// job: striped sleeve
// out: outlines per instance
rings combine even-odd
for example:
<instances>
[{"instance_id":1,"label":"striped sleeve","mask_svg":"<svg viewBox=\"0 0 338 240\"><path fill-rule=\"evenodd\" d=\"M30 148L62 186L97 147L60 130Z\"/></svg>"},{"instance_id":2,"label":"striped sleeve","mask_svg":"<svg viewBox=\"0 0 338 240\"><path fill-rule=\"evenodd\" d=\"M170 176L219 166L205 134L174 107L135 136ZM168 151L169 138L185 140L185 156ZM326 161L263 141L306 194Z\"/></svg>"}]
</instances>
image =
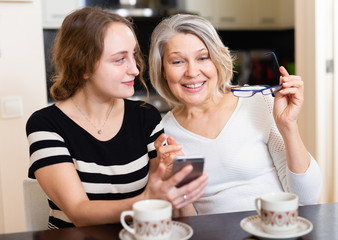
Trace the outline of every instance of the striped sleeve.
<instances>
[{"instance_id":1,"label":"striped sleeve","mask_svg":"<svg viewBox=\"0 0 338 240\"><path fill-rule=\"evenodd\" d=\"M28 175L29 178L35 178L34 173L37 169L50 165L65 162L73 162L64 140L60 135L56 133L51 124L38 114L33 114L31 118L27 121L26 129L27 137L29 145L30 161L30 165Z\"/></svg>"}]
</instances>

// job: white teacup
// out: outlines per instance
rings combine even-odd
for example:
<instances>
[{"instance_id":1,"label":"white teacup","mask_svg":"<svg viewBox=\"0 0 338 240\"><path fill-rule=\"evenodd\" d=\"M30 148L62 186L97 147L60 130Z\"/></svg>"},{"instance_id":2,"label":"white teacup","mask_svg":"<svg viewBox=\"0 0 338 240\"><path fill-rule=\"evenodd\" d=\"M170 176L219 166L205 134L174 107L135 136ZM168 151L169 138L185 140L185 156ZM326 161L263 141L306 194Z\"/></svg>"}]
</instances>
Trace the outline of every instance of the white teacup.
<instances>
[{"instance_id":1,"label":"white teacup","mask_svg":"<svg viewBox=\"0 0 338 240\"><path fill-rule=\"evenodd\" d=\"M275 193L269 193L255 199L255 205L257 212L261 219L262 225L263 230L268 233L275 234L285 234L294 232L297 227L298 209L298 196L294 194L285 192L277 192Z\"/></svg>"},{"instance_id":2,"label":"white teacup","mask_svg":"<svg viewBox=\"0 0 338 240\"><path fill-rule=\"evenodd\" d=\"M145 200L139 201L133 204L133 210L125 211L122 212L120 218L121 223L126 230L133 235L135 239L140 240L169 240L172 232L172 223L171 219L172 215L172 206L170 202L163 200L149 199L151 200ZM133 227L130 227L125 221L126 216L131 216L133 219Z\"/></svg>"}]
</instances>

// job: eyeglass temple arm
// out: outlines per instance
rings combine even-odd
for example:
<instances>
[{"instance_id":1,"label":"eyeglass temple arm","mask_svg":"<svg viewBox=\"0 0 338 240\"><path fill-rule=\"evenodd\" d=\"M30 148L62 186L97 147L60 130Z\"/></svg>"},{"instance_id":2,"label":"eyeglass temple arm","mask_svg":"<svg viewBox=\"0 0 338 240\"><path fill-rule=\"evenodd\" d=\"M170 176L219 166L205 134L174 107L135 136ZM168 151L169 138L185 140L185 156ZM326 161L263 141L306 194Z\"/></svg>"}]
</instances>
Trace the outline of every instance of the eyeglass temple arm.
<instances>
[{"instance_id":1,"label":"eyeglass temple arm","mask_svg":"<svg viewBox=\"0 0 338 240\"><path fill-rule=\"evenodd\" d=\"M278 67L278 72L280 68L280 66L276 56L274 52L268 52L264 54L267 55L273 55L274 58ZM283 76L282 72L281 75Z\"/></svg>"}]
</instances>

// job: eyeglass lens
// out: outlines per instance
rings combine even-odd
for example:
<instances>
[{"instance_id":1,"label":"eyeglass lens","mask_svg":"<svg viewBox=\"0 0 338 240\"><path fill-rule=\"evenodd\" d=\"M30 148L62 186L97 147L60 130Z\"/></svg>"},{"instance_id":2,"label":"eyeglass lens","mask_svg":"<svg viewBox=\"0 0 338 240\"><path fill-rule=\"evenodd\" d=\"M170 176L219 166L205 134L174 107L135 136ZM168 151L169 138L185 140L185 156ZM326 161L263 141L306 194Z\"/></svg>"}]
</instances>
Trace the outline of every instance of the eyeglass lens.
<instances>
[{"instance_id":1,"label":"eyeglass lens","mask_svg":"<svg viewBox=\"0 0 338 240\"><path fill-rule=\"evenodd\" d=\"M268 71L268 75L267 77L271 79L272 83L270 84L271 86L275 85L279 85L280 77L280 72L279 70L280 66L275 53L273 52L268 52L264 54L266 55L264 56L268 59L267 60L270 64L270 69L266 70ZM269 74L269 70L270 72L270 77Z\"/></svg>"}]
</instances>

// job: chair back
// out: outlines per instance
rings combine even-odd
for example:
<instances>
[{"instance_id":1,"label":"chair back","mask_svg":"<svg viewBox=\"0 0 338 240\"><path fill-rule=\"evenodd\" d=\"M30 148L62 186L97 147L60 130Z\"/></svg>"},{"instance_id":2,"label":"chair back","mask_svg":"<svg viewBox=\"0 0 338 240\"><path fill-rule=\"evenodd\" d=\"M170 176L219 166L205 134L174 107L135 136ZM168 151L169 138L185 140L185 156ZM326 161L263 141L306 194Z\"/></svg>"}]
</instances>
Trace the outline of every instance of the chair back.
<instances>
[{"instance_id":1,"label":"chair back","mask_svg":"<svg viewBox=\"0 0 338 240\"><path fill-rule=\"evenodd\" d=\"M24 195L25 210L26 224L26 231L33 231L48 230L48 222L50 209L48 203L47 197L37 181L38 180L32 179L25 179L23 183Z\"/></svg>"}]
</instances>

